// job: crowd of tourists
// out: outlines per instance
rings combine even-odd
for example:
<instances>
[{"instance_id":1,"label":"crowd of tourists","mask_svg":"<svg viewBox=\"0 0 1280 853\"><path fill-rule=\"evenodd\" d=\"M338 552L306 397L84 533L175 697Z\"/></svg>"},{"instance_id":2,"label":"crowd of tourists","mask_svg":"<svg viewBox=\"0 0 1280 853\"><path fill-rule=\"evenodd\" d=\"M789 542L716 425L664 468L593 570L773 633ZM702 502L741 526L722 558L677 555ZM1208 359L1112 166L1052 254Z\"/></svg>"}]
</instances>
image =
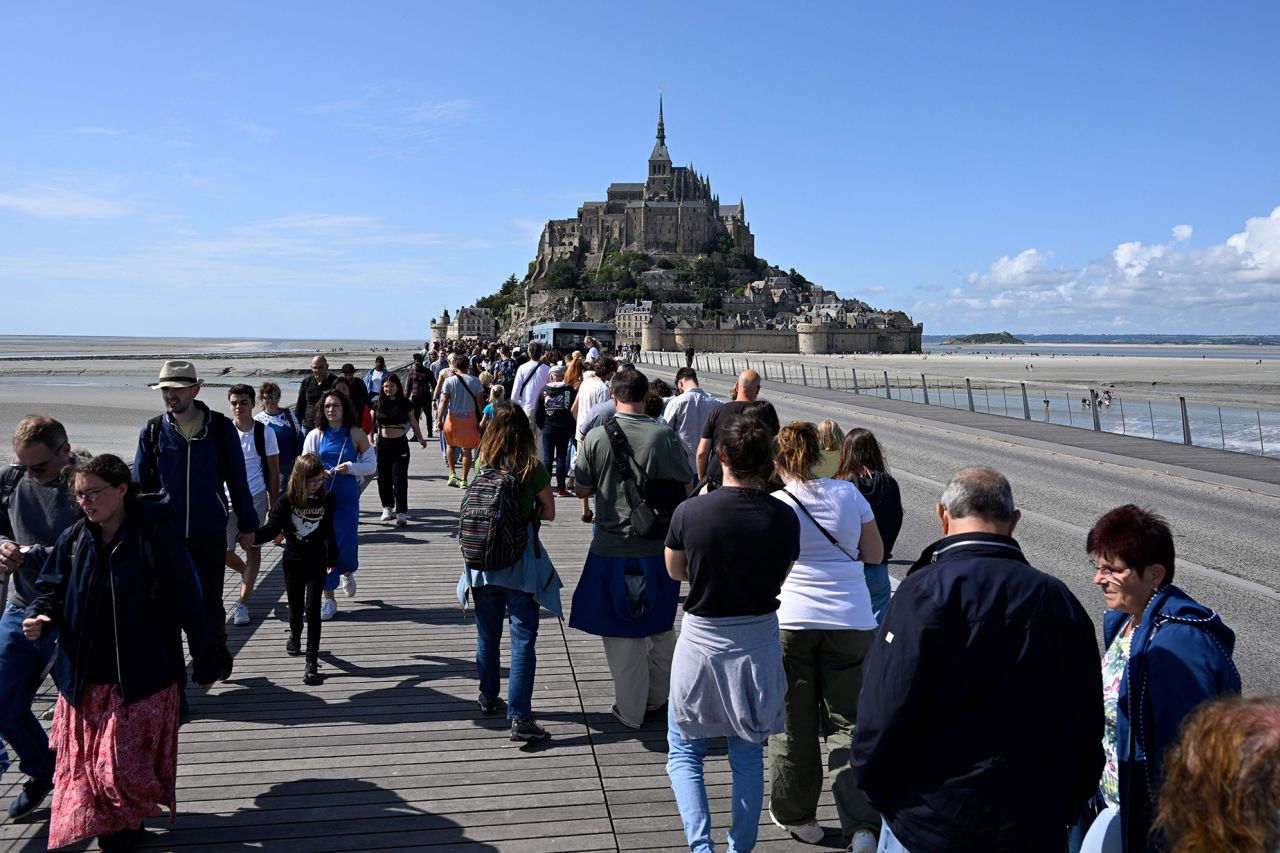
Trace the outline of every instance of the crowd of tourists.
<instances>
[{"instance_id":1,"label":"crowd of tourists","mask_svg":"<svg viewBox=\"0 0 1280 853\"><path fill-rule=\"evenodd\" d=\"M1014 534L1021 518L1008 479L986 466L957 470L935 503L907 508L877 436L833 421L782 423L754 371L743 371L725 403L705 391L688 365L667 386L587 338L578 350L446 342L392 371L381 358L359 379L351 362L335 372L316 354L289 409L276 382L231 385L223 407L197 399L203 385L190 361L166 361L156 382L165 411L141 426L134 461L73 450L64 426L49 416L26 417L13 433L14 464L0 471L0 571L8 583L0 652L0 771L13 759L27 779L7 811L11 820L31 819L51 797L50 849L97 837L102 850L131 850L145 840L144 819L176 810L177 739L190 681L202 689L233 674L222 588L228 568L240 579L230 625L250 625L263 547L279 544L288 612L286 654L303 658L302 686L320 685L321 625L338 614L337 593L357 597L359 501L367 478L376 477L382 523L407 526L410 443L438 439L441 476L460 491L458 600L475 612L478 714L508 718L511 741L532 746L550 738L532 709L540 615L562 616L562 585L542 533L565 499L592 533L569 611L569 627L600 637L613 686L612 716L626 732L665 721L670 781L690 851L716 850L703 768L710 749L725 743L732 780L728 850L753 849L764 809L780 833L813 845L827 838L817 808L825 787L834 797L842 846L849 851L1264 851L1280 850L1280 701L1241 697L1231 628L1175 584L1174 532L1160 515L1130 503L1103 514L1080 545L1106 610L1101 654L1090 615L1063 582L1031 566ZM888 570L907 511L936 518L940 534L893 584ZM59 693L48 734L31 707L50 668ZM499 664L504 622L509 627L510 665L504 695Z\"/></svg>"}]
</instances>

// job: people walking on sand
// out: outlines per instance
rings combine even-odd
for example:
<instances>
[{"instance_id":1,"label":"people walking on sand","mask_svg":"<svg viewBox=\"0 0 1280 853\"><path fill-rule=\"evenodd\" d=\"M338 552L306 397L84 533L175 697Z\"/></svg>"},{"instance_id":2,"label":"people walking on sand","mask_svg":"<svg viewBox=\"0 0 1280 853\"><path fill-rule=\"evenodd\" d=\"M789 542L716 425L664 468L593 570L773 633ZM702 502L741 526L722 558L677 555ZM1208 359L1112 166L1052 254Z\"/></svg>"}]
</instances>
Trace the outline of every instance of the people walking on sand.
<instances>
[{"instance_id":1,"label":"people walking on sand","mask_svg":"<svg viewBox=\"0 0 1280 853\"><path fill-rule=\"evenodd\" d=\"M878 625L882 624L885 612L891 597L891 586L888 563L903 523L903 508L898 483L889 473L883 450L872 432L864 428L854 428L845 436L835 478L853 482L871 507L883 547L883 558L879 563L864 562L864 575L871 599L872 612Z\"/></svg>"},{"instance_id":2,"label":"people walking on sand","mask_svg":"<svg viewBox=\"0 0 1280 853\"><path fill-rule=\"evenodd\" d=\"M665 542L665 563L671 579L690 582L682 625L673 660L668 715L668 772L691 852L713 850L703 764L708 748L722 737L726 740L732 779L730 850L751 850L755 844L763 799L763 750L766 739L784 730L786 684L777 612L783 582L800 552L799 525L795 514L764 490L773 468L772 436L759 420L739 415L727 422L719 449L724 476L724 488L681 504L675 511Z\"/></svg>"},{"instance_id":3,"label":"people walking on sand","mask_svg":"<svg viewBox=\"0 0 1280 853\"><path fill-rule=\"evenodd\" d=\"M541 523L556 518L549 473L537 456L532 431L521 408L506 401L497 405L480 447L480 456L486 467L468 494L467 501L509 488L517 492L517 524L524 527L526 545L512 564L490 568L465 564L456 591L465 608L469 592L475 611L477 634L476 659L479 682L479 709L485 717L502 713L500 694L500 648L504 618L510 625L511 664L509 669L506 709L512 741L534 743L548 739L549 733L533 718L532 701L540 611L543 607L559 618L562 614L560 591L563 586L538 536Z\"/></svg>"},{"instance_id":4,"label":"people walking on sand","mask_svg":"<svg viewBox=\"0 0 1280 853\"><path fill-rule=\"evenodd\" d=\"M478 378L468 375L465 371L467 356L460 354L454 354L452 374L447 377L441 387L437 426L445 439L449 472L448 485L463 488L467 487L473 460L473 454L480 444L479 422L482 405L480 401L484 388ZM461 480L456 476L456 460L461 456L462 474Z\"/></svg>"},{"instance_id":5,"label":"people walking on sand","mask_svg":"<svg viewBox=\"0 0 1280 853\"><path fill-rule=\"evenodd\" d=\"M284 535L284 551L282 563L288 610L289 634L285 647L287 655L294 656L301 654L301 637L305 614L307 640L303 682L309 686L322 683L318 667L318 657L321 634L321 611L325 580L328 570L340 564L335 527L336 497L325 488L326 474L324 461L314 453L305 453L297 460L285 492L274 506L266 522L255 534L255 541L260 545Z\"/></svg>"},{"instance_id":6,"label":"people walking on sand","mask_svg":"<svg viewBox=\"0 0 1280 853\"><path fill-rule=\"evenodd\" d=\"M64 426L52 417L32 415L19 422L13 436L14 464L0 469L0 575L8 585L8 595L0 625L0 735L14 751L20 771L29 777L8 807L9 821L22 821L38 809L53 788L54 758L46 733L32 711L32 704L43 680L43 674L54 654L58 630L52 626L36 643L23 636L24 610L37 595L36 582L62 532L74 524L81 514L62 471L82 458L72 451Z\"/></svg>"},{"instance_id":7,"label":"people walking on sand","mask_svg":"<svg viewBox=\"0 0 1280 853\"><path fill-rule=\"evenodd\" d=\"M317 454L324 463L328 489L335 497L334 521L335 533L339 557L324 581L324 600L321 604L321 619L327 621L337 614L335 590L340 586L348 598L354 597L358 589L354 573L358 570L358 534L360 479L374 474L376 470L376 453L366 434L355 423L355 413L350 401L340 393L330 390L321 399L315 426L304 440L304 452Z\"/></svg>"},{"instance_id":8,"label":"people walking on sand","mask_svg":"<svg viewBox=\"0 0 1280 853\"><path fill-rule=\"evenodd\" d=\"M573 440L576 423L571 410L575 395L575 389L564 380L567 370L561 363L550 368L550 380L543 388L536 403L535 422L542 439L542 460L548 471L554 471L557 497L571 497L566 488L566 479L569 473L569 447Z\"/></svg>"},{"instance_id":9,"label":"people walking on sand","mask_svg":"<svg viewBox=\"0 0 1280 853\"><path fill-rule=\"evenodd\" d=\"M425 449L427 445L415 407L404 394L399 377L394 373L387 373L383 381L381 391L373 409L374 429L371 439L377 449L377 481L382 512L381 521L393 522L399 527L406 527L408 519L407 510L408 468L410 458L408 431L412 430L421 448Z\"/></svg>"},{"instance_id":10,"label":"people walking on sand","mask_svg":"<svg viewBox=\"0 0 1280 853\"><path fill-rule=\"evenodd\" d=\"M859 786L882 815L880 851L947 851L954 853L1021 853L1064 849L1069 824L1095 788L1102 764L1099 660L1093 622L1065 583L1030 566L1012 534L1020 517L1007 479L990 468L966 468L953 475L936 507L944 538L926 547L897 590L864 666L851 763Z\"/></svg>"},{"instance_id":11,"label":"people walking on sand","mask_svg":"<svg viewBox=\"0 0 1280 853\"><path fill-rule=\"evenodd\" d=\"M837 806L844 843L855 853L874 853L880 817L856 783L848 761L866 655L874 640L876 624L863 566L883 562L883 547L870 506L853 483L814 476L822 455L817 430L811 423L794 422L777 433L775 464L785 486L772 495L792 510L798 522L800 553L782 588L778 615L787 679L785 731L769 739L770 819L804 843L817 843L824 834L815 817L824 780L819 743L825 732L831 787Z\"/></svg>"},{"instance_id":12,"label":"people walking on sand","mask_svg":"<svg viewBox=\"0 0 1280 853\"><path fill-rule=\"evenodd\" d=\"M279 498L279 450L274 431L253 417L254 391L248 384L235 384L228 391L228 402L232 420L237 432L248 484L257 519L262 521ZM244 546L245 560L241 560L235 551L240 534L238 519L233 507L227 516L225 565L242 576L239 598L232 608L232 623L238 627L250 623L249 603L261 564L261 548L253 545Z\"/></svg>"},{"instance_id":13,"label":"people walking on sand","mask_svg":"<svg viewBox=\"0 0 1280 853\"><path fill-rule=\"evenodd\" d=\"M637 370L618 371L610 384L617 411L614 419L588 434L574 464L578 497L597 497L595 527L582 575L574 594L570 626L602 638L616 698L610 712L627 728L639 729L648 713L660 710L667 701L674 636L672 631L680 586L667 575L663 555L663 529L659 524L643 536L633 524L637 515L628 499L627 480L643 476L651 489L661 488L667 500L690 493L693 481L687 457L674 432L642 414L649 380Z\"/></svg>"},{"instance_id":14,"label":"people walking on sand","mask_svg":"<svg viewBox=\"0 0 1280 853\"><path fill-rule=\"evenodd\" d=\"M151 419L141 428L132 471L143 493L167 492L171 507L167 520L184 542L199 577L208 628L220 663L219 679L225 681L232 673L233 659L226 642L225 612L222 595L226 564L227 517L233 510L237 520L237 543L243 548L252 546L259 520L247 477L239 433L232 421L196 399L202 386L193 363L183 360L166 361L153 388L160 391L167 411Z\"/></svg>"},{"instance_id":15,"label":"people walking on sand","mask_svg":"<svg viewBox=\"0 0 1280 853\"><path fill-rule=\"evenodd\" d=\"M280 406L281 390L277 383L268 381L261 384L258 391L258 395L261 401L261 410L253 417L273 430L279 452L278 457L280 492L284 490L295 459L301 452L302 444L307 431L298 420L294 411Z\"/></svg>"},{"instance_id":16,"label":"people walking on sand","mask_svg":"<svg viewBox=\"0 0 1280 853\"><path fill-rule=\"evenodd\" d=\"M1102 839L1116 836L1124 853L1163 850L1162 840L1150 833L1165 753L1175 741L1180 723L1200 701L1241 691L1241 679L1232 659L1235 636L1218 615L1174 585L1175 547L1171 529L1162 517L1128 503L1103 515L1090 530L1085 545L1094 570L1094 583L1101 589L1108 608L1103 621L1105 652L1102 663L1102 697L1106 724L1102 742L1106 757L1096 797L1089 812L1098 814L1079 850L1106 850ZM1078 829L1082 830L1090 823L1088 813Z\"/></svg>"},{"instance_id":17,"label":"people walking on sand","mask_svg":"<svg viewBox=\"0 0 1280 853\"><path fill-rule=\"evenodd\" d=\"M325 356L318 354L312 357L310 364L311 375L305 377L300 385L294 410L298 422L308 428L315 422L316 406L322 393L332 388L337 376L329 371L329 366Z\"/></svg>"},{"instance_id":18,"label":"people walking on sand","mask_svg":"<svg viewBox=\"0 0 1280 853\"><path fill-rule=\"evenodd\" d=\"M47 629L58 628L59 640L53 670L58 696L50 744L57 756L48 843L53 850L96 835L103 851L133 850L145 840L144 820L168 810L175 817L179 714L179 684L185 677L180 631L185 631L191 651L194 681L207 688L219 674L220 660L206 621L198 576L174 524L162 517L182 508L165 499L141 500L127 464L114 455L101 455L75 465L71 488L86 517L63 531L36 584L37 594L26 607L23 634L38 643Z\"/></svg>"}]
</instances>

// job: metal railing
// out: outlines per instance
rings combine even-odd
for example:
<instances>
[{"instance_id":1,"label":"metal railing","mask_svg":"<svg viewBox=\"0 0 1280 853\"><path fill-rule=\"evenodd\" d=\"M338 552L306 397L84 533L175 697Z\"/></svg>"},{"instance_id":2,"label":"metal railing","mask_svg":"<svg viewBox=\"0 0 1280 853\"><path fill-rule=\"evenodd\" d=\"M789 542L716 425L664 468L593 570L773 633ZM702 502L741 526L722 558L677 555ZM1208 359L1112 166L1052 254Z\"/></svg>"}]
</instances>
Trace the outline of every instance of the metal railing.
<instances>
[{"instance_id":1,"label":"metal railing","mask_svg":"<svg viewBox=\"0 0 1280 853\"><path fill-rule=\"evenodd\" d=\"M732 376L747 368L758 372L765 381L845 391L858 394L1068 426L1271 457L1280 457L1280 411L1243 408L1189 400L1184 396L1157 398L1125 397L1106 388L1037 381L1032 382L961 378L792 362L770 361L767 357L738 354L694 356L695 370ZM634 356L634 362L676 368L686 366L683 353L645 351Z\"/></svg>"}]
</instances>

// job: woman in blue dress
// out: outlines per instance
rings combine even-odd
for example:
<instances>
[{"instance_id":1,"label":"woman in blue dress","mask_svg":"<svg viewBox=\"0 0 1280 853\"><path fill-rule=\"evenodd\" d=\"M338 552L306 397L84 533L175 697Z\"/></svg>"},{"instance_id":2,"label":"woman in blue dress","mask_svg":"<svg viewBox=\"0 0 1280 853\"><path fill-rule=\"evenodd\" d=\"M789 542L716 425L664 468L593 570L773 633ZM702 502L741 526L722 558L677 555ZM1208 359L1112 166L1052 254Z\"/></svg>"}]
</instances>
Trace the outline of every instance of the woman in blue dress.
<instances>
[{"instance_id":1,"label":"woman in blue dress","mask_svg":"<svg viewBox=\"0 0 1280 853\"><path fill-rule=\"evenodd\" d=\"M325 579L321 618L326 621L333 618L337 610L335 591L340 585L348 598L356 595L354 572L358 569L357 536L361 479L376 472L376 454L365 432L356 425L356 413L349 399L341 393L332 390L325 393L318 402L315 427L305 438L303 451L318 454L325 465L328 489L335 495L334 525L340 564L332 567Z\"/></svg>"}]
</instances>

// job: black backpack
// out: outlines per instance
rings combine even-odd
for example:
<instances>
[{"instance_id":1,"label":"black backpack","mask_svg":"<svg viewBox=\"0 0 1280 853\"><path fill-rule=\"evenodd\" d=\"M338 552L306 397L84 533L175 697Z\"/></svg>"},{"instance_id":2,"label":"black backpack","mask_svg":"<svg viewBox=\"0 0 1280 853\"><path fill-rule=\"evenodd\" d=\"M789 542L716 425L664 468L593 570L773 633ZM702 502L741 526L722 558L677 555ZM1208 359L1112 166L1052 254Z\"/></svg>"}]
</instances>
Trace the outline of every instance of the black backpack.
<instances>
[{"instance_id":1,"label":"black backpack","mask_svg":"<svg viewBox=\"0 0 1280 853\"><path fill-rule=\"evenodd\" d=\"M647 479L637 463L637 476L633 478L630 463L636 463L631 449L624 433L615 418L609 418L603 425L613 448L612 461L616 472L623 482L624 494L631 511L630 525L636 534L646 539L665 539L675 509L687 498L686 484L670 479Z\"/></svg>"},{"instance_id":2,"label":"black backpack","mask_svg":"<svg viewBox=\"0 0 1280 853\"><path fill-rule=\"evenodd\" d=\"M473 570L492 571L508 568L520 559L528 544L528 534L526 522L519 512L521 481L512 474L491 469L487 469L476 475L464 494L459 513L459 542L466 567ZM539 546L535 537L535 550Z\"/></svg>"}]
</instances>

